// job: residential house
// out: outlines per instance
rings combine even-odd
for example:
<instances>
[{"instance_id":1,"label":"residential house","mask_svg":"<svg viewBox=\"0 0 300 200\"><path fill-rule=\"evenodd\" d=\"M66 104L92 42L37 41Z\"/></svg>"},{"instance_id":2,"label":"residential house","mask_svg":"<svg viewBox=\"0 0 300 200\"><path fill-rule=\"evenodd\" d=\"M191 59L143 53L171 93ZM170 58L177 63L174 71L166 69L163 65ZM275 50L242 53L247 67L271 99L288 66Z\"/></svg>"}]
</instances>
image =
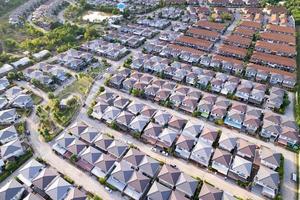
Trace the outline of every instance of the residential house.
<instances>
[{"instance_id":1,"label":"residential house","mask_svg":"<svg viewBox=\"0 0 300 200\"><path fill-rule=\"evenodd\" d=\"M18 157L24 154L25 152L21 144L21 143L17 137L16 139L9 142L5 144L4 144L0 147L1 151L1 158L3 161Z\"/></svg>"},{"instance_id":2,"label":"residential house","mask_svg":"<svg viewBox=\"0 0 300 200\"><path fill-rule=\"evenodd\" d=\"M237 155L241 156L241 157L251 160L254 158L256 149L257 147L256 145L249 142L245 140L241 139L239 139L237 143Z\"/></svg>"},{"instance_id":3,"label":"residential house","mask_svg":"<svg viewBox=\"0 0 300 200\"><path fill-rule=\"evenodd\" d=\"M199 200L222 200L223 193L224 192L207 183L205 183L202 185L198 198L199 196Z\"/></svg>"},{"instance_id":4,"label":"residential house","mask_svg":"<svg viewBox=\"0 0 300 200\"><path fill-rule=\"evenodd\" d=\"M181 134L178 139L175 145L176 146L175 151L176 155L177 155L185 159L189 159L191 152L193 148L196 143L196 139L194 137L187 135Z\"/></svg>"},{"instance_id":5,"label":"residential house","mask_svg":"<svg viewBox=\"0 0 300 200\"><path fill-rule=\"evenodd\" d=\"M199 139L191 154L190 159L202 165L207 167L208 166L212 155L214 151L213 147L208 143L205 142Z\"/></svg>"},{"instance_id":6,"label":"residential house","mask_svg":"<svg viewBox=\"0 0 300 200\"><path fill-rule=\"evenodd\" d=\"M244 182L248 181L248 180L251 175L252 171L252 162L249 161L239 156L235 156L232 163L231 168L230 168L228 176L236 180L239 180Z\"/></svg>"},{"instance_id":7,"label":"residential house","mask_svg":"<svg viewBox=\"0 0 300 200\"><path fill-rule=\"evenodd\" d=\"M19 170L19 175L17 176L19 180L20 180L26 185L29 187L32 185L32 182L34 178L38 176L41 171L44 167L45 166L34 159L31 159L28 163Z\"/></svg>"},{"instance_id":8,"label":"residential house","mask_svg":"<svg viewBox=\"0 0 300 200\"><path fill-rule=\"evenodd\" d=\"M57 177L54 181L49 184L45 189L46 194L52 199L62 200L67 196L69 191L72 187L73 186L64 179L60 177Z\"/></svg>"},{"instance_id":9,"label":"residential house","mask_svg":"<svg viewBox=\"0 0 300 200\"><path fill-rule=\"evenodd\" d=\"M270 198L275 198L276 194L277 195L279 188L280 180L278 172L274 171L273 170L263 166L261 166L257 174L254 179L254 183L257 185L262 187L262 194Z\"/></svg>"},{"instance_id":10,"label":"residential house","mask_svg":"<svg viewBox=\"0 0 300 200\"><path fill-rule=\"evenodd\" d=\"M226 176L228 172L231 165L232 159L232 157L231 153L227 152L218 148L215 151L215 152L212 159L212 168L219 172L220 173Z\"/></svg>"},{"instance_id":11,"label":"residential house","mask_svg":"<svg viewBox=\"0 0 300 200\"><path fill-rule=\"evenodd\" d=\"M4 186L0 188L0 198L2 199L9 200L21 200L23 195L24 194L26 190L24 186L20 184L17 180L13 179L9 180Z\"/></svg>"},{"instance_id":12,"label":"residential house","mask_svg":"<svg viewBox=\"0 0 300 200\"><path fill-rule=\"evenodd\" d=\"M16 130L14 125L12 125L8 127L0 130L0 140L1 144L4 144L11 141L16 139L17 137L18 139L18 134Z\"/></svg>"}]
</instances>

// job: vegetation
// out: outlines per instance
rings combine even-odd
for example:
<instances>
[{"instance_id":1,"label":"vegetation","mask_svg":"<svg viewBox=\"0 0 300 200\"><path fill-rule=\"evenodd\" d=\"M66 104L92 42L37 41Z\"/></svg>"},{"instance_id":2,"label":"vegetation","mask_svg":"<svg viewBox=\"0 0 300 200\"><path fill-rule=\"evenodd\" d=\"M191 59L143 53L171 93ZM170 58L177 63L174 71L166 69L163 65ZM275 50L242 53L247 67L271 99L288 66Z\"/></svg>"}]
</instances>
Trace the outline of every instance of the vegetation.
<instances>
[{"instance_id":1,"label":"vegetation","mask_svg":"<svg viewBox=\"0 0 300 200\"><path fill-rule=\"evenodd\" d=\"M62 126L67 126L71 121L76 112L79 110L80 104L77 97L73 97L67 101L67 105L62 107L60 103L59 99L52 99L49 105L52 115L55 121Z\"/></svg>"},{"instance_id":2,"label":"vegetation","mask_svg":"<svg viewBox=\"0 0 300 200\"><path fill-rule=\"evenodd\" d=\"M39 105L43 100L43 98L39 96L34 93L31 93L31 97L33 101L33 102L35 105Z\"/></svg>"},{"instance_id":3,"label":"vegetation","mask_svg":"<svg viewBox=\"0 0 300 200\"><path fill-rule=\"evenodd\" d=\"M58 99L61 99L67 96L76 93L74 94L78 94L81 96L86 96L87 94L88 93L93 81L93 78L89 76L82 73L80 73L79 76L77 76L76 80L71 84L65 87L57 96Z\"/></svg>"},{"instance_id":4,"label":"vegetation","mask_svg":"<svg viewBox=\"0 0 300 200\"><path fill-rule=\"evenodd\" d=\"M282 155L280 161L280 166L279 167L276 171L278 172L281 182L282 181L284 177L284 158Z\"/></svg>"},{"instance_id":5,"label":"vegetation","mask_svg":"<svg viewBox=\"0 0 300 200\"><path fill-rule=\"evenodd\" d=\"M289 11L290 11L294 18L297 25L300 25L300 0L286 0L285 3L285 5ZM277 0L272 0L275 1L279 1Z\"/></svg>"},{"instance_id":6,"label":"vegetation","mask_svg":"<svg viewBox=\"0 0 300 200\"><path fill-rule=\"evenodd\" d=\"M47 143L57 136L61 130L57 127L53 121L52 121L50 113L50 108L48 107L46 107L46 109L41 106L38 106L36 111L36 115L39 117L40 121L38 130L40 134Z\"/></svg>"},{"instance_id":7,"label":"vegetation","mask_svg":"<svg viewBox=\"0 0 300 200\"><path fill-rule=\"evenodd\" d=\"M20 122L15 124L16 131L19 132L17 133L21 135L25 133L26 129L26 125L24 121Z\"/></svg>"},{"instance_id":8,"label":"vegetation","mask_svg":"<svg viewBox=\"0 0 300 200\"><path fill-rule=\"evenodd\" d=\"M5 1L5 4L4 1L5 0L1 1L0 8L0 17L6 14L11 11L17 7L21 5L25 2L27 1L25 0L13 0Z\"/></svg>"},{"instance_id":9,"label":"vegetation","mask_svg":"<svg viewBox=\"0 0 300 200\"><path fill-rule=\"evenodd\" d=\"M28 160L32 157L33 153L31 150L27 150L24 154L17 158L16 159L15 161L8 161L5 166L5 167L0 175L0 182L1 182L7 178L9 176L22 165Z\"/></svg>"},{"instance_id":10,"label":"vegetation","mask_svg":"<svg viewBox=\"0 0 300 200\"><path fill-rule=\"evenodd\" d=\"M68 182L71 184L74 184L74 180L69 177L65 175L63 175L63 178Z\"/></svg>"}]
</instances>

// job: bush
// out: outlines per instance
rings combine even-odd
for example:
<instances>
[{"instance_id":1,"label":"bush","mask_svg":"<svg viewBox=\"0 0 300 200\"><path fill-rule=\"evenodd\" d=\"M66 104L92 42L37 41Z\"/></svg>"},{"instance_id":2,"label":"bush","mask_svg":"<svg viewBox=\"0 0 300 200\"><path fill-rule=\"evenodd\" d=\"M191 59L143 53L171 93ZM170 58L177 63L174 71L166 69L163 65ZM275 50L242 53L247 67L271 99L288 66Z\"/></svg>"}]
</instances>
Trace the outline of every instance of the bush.
<instances>
[{"instance_id":1,"label":"bush","mask_svg":"<svg viewBox=\"0 0 300 200\"><path fill-rule=\"evenodd\" d=\"M99 178L98 180L101 185L105 185L106 183L106 178Z\"/></svg>"},{"instance_id":2,"label":"bush","mask_svg":"<svg viewBox=\"0 0 300 200\"><path fill-rule=\"evenodd\" d=\"M99 93L101 93L105 91L105 89L102 85L99 89Z\"/></svg>"},{"instance_id":3,"label":"bush","mask_svg":"<svg viewBox=\"0 0 300 200\"><path fill-rule=\"evenodd\" d=\"M65 175L63 177L65 180L71 184L74 184L74 180L69 177Z\"/></svg>"},{"instance_id":4,"label":"bush","mask_svg":"<svg viewBox=\"0 0 300 200\"><path fill-rule=\"evenodd\" d=\"M54 96L53 92L49 92L48 95L49 100L50 99L54 99L55 98L55 94Z\"/></svg>"}]
</instances>

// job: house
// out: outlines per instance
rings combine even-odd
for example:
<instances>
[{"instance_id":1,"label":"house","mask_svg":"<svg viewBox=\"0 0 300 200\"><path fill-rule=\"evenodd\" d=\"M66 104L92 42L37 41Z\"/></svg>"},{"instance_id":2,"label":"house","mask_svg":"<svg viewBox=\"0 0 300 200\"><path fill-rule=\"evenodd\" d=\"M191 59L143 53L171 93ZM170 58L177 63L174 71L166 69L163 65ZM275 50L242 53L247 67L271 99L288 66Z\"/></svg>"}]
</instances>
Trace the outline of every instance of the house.
<instances>
[{"instance_id":1,"label":"house","mask_svg":"<svg viewBox=\"0 0 300 200\"><path fill-rule=\"evenodd\" d=\"M94 166L91 171L91 173L100 178L104 178L109 176L114 168L115 167L116 159L109 155L110 154L103 154L105 153L101 154L99 158L98 159L94 161Z\"/></svg>"},{"instance_id":2,"label":"house","mask_svg":"<svg viewBox=\"0 0 300 200\"><path fill-rule=\"evenodd\" d=\"M199 103L198 106L198 110L201 114L202 117L208 118L210 114L211 110L213 106L213 102L206 101L202 99Z\"/></svg>"},{"instance_id":3,"label":"house","mask_svg":"<svg viewBox=\"0 0 300 200\"><path fill-rule=\"evenodd\" d=\"M232 157L231 153L227 152L218 148L215 151L215 152L212 159L212 168L219 172L220 173L226 176L228 172L231 165L232 159Z\"/></svg>"},{"instance_id":4,"label":"house","mask_svg":"<svg viewBox=\"0 0 300 200\"><path fill-rule=\"evenodd\" d=\"M116 119L116 122L121 129L125 131L129 128L130 124L135 116L131 113L127 111L122 111Z\"/></svg>"},{"instance_id":5,"label":"house","mask_svg":"<svg viewBox=\"0 0 300 200\"><path fill-rule=\"evenodd\" d=\"M140 151L136 149L131 148L126 154L123 158L123 160L129 163L132 167L146 176L153 178L157 175L160 170L160 163L156 160L148 156Z\"/></svg>"},{"instance_id":6,"label":"house","mask_svg":"<svg viewBox=\"0 0 300 200\"><path fill-rule=\"evenodd\" d=\"M239 129L243 128L242 127L242 126L244 119L244 114L241 113L237 111L231 110L227 113L227 115L224 122L226 125Z\"/></svg>"},{"instance_id":7,"label":"house","mask_svg":"<svg viewBox=\"0 0 300 200\"><path fill-rule=\"evenodd\" d=\"M3 76L0 80L0 90L1 92L8 88L8 87L10 84L10 83L7 78L6 75L4 78Z\"/></svg>"},{"instance_id":8,"label":"house","mask_svg":"<svg viewBox=\"0 0 300 200\"><path fill-rule=\"evenodd\" d=\"M1 110L8 105L9 102L8 101L6 98L7 97L0 96L0 108Z\"/></svg>"},{"instance_id":9,"label":"house","mask_svg":"<svg viewBox=\"0 0 300 200\"><path fill-rule=\"evenodd\" d=\"M106 121L105 122L109 124L114 121L115 121L118 116L121 112L121 110L113 106L110 106L106 108L104 114L103 113L102 119Z\"/></svg>"},{"instance_id":10,"label":"house","mask_svg":"<svg viewBox=\"0 0 300 200\"><path fill-rule=\"evenodd\" d=\"M232 163L231 168L230 168L228 176L236 180L239 180L244 182L248 180L251 174L252 170L252 162L249 161L239 156L235 156Z\"/></svg>"},{"instance_id":11,"label":"house","mask_svg":"<svg viewBox=\"0 0 300 200\"><path fill-rule=\"evenodd\" d=\"M45 195L45 190L59 175L57 171L50 167L46 167L42 169L36 177L31 180L33 189L43 196Z\"/></svg>"},{"instance_id":12,"label":"house","mask_svg":"<svg viewBox=\"0 0 300 200\"><path fill-rule=\"evenodd\" d=\"M9 180L4 186L0 188L0 199L6 200L21 200L23 195L24 194L26 190L24 186L20 184L17 180L13 179Z\"/></svg>"},{"instance_id":13,"label":"house","mask_svg":"<svg viewBox=\"0 0 300 200\"><path fill-rule=\"evenodd\" d=\"M109 104L103 101L99 101L93 108L93 112L92 112L91 116L99 120L101 120L105 111L109 106Z\"/></svg>"},{"instance_id":14,"label":"house","mask_svg":"<svg viewBox=\"0 0 300 200\"><path fill-rule=\"evenodd\" d=\"M87 198L87 197L86 193L80 190L80 189L76 187L72 187L69 191L67 196L66 199L76 199L81 200L82 198L82 200Z\"/></svg>"},{"instance_id":15,"label":"house","mask_svg":"<svg viewBox=\"0 0 300 200\"><path fill-rule=\"evenodd\" d=\"M243 126L248 133L255 134L259 127L260 127L261 123L261 121L259 117L247 114L246 114L244 119Z\"/></svg>"},{"instance_id":16,"label":"house","mask_svg":"<svg viewBox=\"0 0 300 200\"><path fill-rule=\"evenodd\" d=\"M228 133L224 132L226 133L222 133L219 140L219 148L226 150L230 152L232 152L233 148L234 150L237 144L237 138L233 136L232 136Z\"/></svg>"},{"instance_id":17,"label":"house","mask_svg":"<svg viewBox=\"0 0 300 200\"><path fill-rule=\"evenodd\" d=\"M142 198L145 194L148 189L151 185L151 179L148 177L139 172L135 171L131 177L128 181L127 185L124 191L124 194L135 200L138 200Z\"/></svg>"},{"instance_id":18,"label":"house","mask_svg":"<svg viewBox=\"0 0 300 200\"><path fill-rule=\"evenodd\" d=\"M187 122L187 120L176 116L172 116L168 123L168 128L171 128L175 130L180 130L178 131L182 130Z\"/></svg>"},{"instance_id":19,"label":"house","mask_svg":"<svg viewBox=\"0 0 300 200\"><path fill-rule=\"evenodd\" d=\"M258 156L260 160L260 164L265 166L273 170L275 170L280 166L282 155L279 153L275 152L270 149L266 147L262 147L258 152Z\"/></svg>"},{"instance_id":20,"label":"house","mask_svg":"<svg viewBox=\"0 0 300 200\"><path fill-rule=\"evenodd\" d=\"M260 133L261 136L267 139L270 139L271 141L275 141L281 133L282 131L282 130L281 126L265 120L264 121L261 132Z\"/></svg>"},{"instance_id":21,"label":"house","mask_svg":"<svg viewBox=\"0 0 300 200\"><path fill-rule=\"evenodd\" d=\"M17 137L18 139L18 134L16 130L14 125L12 125L8 127L1 130L0 131L0 140L1 144L4 144L11 141L16 139Z\"/></svg>"},{"instance_id":22,"label":"house","mask_svg":"<svg viewBox=\"0 0 300 200\"><path fill-rule=\"evenodd\" d=\"M214 151L213 147L208 143L205 142L199 139L191 154L190 159L198 163L207 167L208 166L212 155Z\"/></svg>"},{"instance_id":23,"label":"house","mask_svg":"<svg viewBox=\"0 0 300 200\"><path fill-rule=\"evenodd\" d=\"M217 130L213 130L206 127L205 126L199 138L199 139L211 145L215 142L219 135L218 131Z\"/></svg>"},{"instance_id":24,"label":"house","mask_svg":"<svg viewBox=\"0 0 300 200\"><path fill-rule=\"evenodd\" d=\"M145 105L145 104L133 101L127 106L127 110L132 113L132 114L137 115L141 112Z\"/></svg>"},{"instance_id":25,"label":"house","mask_svg":"<svg viewBox=\"0 0 300 200\"><path fill-rule=\"evenodd\" d=\"M116 166L107 180L107 184L108 183L118 190L122 192L123 192L126 186L133 175L134 173L134 169L132 169L128 163L124 161L120 161L122 162L116 163Z\"/></svg>"},{"instance_id":26,"label":"house","mask_svg":"<svg viewBox=\"0 0 300 200\"><path fill-rule=\"evenodd\" d=\"M186 96L183 100L180 107L181 109L187 112L192 113L196 110L199 99L198 97L198 99L194 97L190 96Z\"/></svg>"},{"instance_id":27,"label":"house","mask_svg":"<svg viewBox=\"0 0 300 200\"><path fill-rule=\"evenodd\" d=\"M196 143L196 139L194 137L187 135L181 134L178 139L175 145L176 146L175 151L176 155L177 155L185 159L189 159L191 152L193 148Z\"/></svg>"},{"instance_id":28,"label":"house","mask_svg":"<svg viewBox=\"0 0 300 200\"><path fill-rule=\"evenodd\" d=\"M191 198L195 196L195 193L197 189L199 183L198 182L196 179L184 173L181 173L178 180L177 179L176 186L176 191L177 191L184 195L185 197L190 199Z\"/></svg>"},{"instance_id":29,"label":"house","mask_svg":"<svg viewBox=\"0 0 300 200\"><path fill-rule=\"evenodd\" d=\"M20 180L26 185L29 187L32 185L32 180L39 175L39 174L44 167L43 165L34 159L32 159L24 166L19 170L19 175L17 176L19 180Z\"/></svg>"},{"instance_id":30,"label":"house","mask_svg":"<svg viewBox=\"0 0 300 200\"><path fill-rule=\"evenodd\" d=\"M33 106L33 101L30 95L24 94L20 94L22 95L18 95L14 100L12 104L13 107L22 108L32 108Z\"/></svg>"},{"instance_id":31,"label":"house","mask_svg":"<svg viewBox=\"0 0 300 200\"><path fill-rule=\"evenodd\" d=\"M257 185L262 187L262 194L270 198L274 198L277 194L279 189L280 180L278 172L274 171L273 170L266 167L261 166L257 174L254 179L254 183Z\"/></svg>"},{"instance_id":32,"label":"house","mask_svg":"<svg viewBox=\"0 0 300 200\"><path fill-rule=\"evenodd\" d=\"M169 200L170 195L171 196L172 191L173 190L156 181L152 184L152 185L146 196L146 199L149 200Z\"/></svg>"},{"instance_id":33,"label":"house","mask_svg":"<svg viewBox=\"0 0 300 200\"><path fill-rule=\"evenodd\" d=\"M214 120L224 120L222 119L226 116L227 110L226 108L220 106L214 105L212 108L210 115L210 117Z\"/></svg>"},{"instance_id":34,"label":"house","mask_svg":"<svg viewBox=\"0 0 300 200\"><path fill-rule=\"evenodd\" d=\"M155 114L157 111L157 110L147 105L145 106L144 107L140 113L140 115L144 116L145 117L152 118Z\"/></svg>"},{"instance_id":35,"label":"house","mask_svg":"<svg viewBox=\"0 0 300 200\"><path fill-rule=\"evenodd\" d=\"M163 126L167 125L170 120L172 117L172 115L165 111L163 111L159 110L155 115L154 118L155 122L162 126Z\"/></svg>"},{"instance_id":36,"label":"house","mask_svg":"<svg viewBox=\"0 0 300 200\"><path fill-rule=\"evenodd\" d=\"M149 118L145 117L141 115L140 115L138 116L137 116L131 121L129 126L131 130L138 133L142 133L144 129L147 125L149 122Z\"/></svg>"},{"instance_id":37,"label":"house","mask_svg":"<svg viewBox=\"0 0 300 200\"><path fill-rule=\"evenodd\" d=\"M101 93L97 98L98 101L102 101L108 104L112 104L113 102L117 97L117 95L115 93L107 91L105 91Z\"/></svg>"},{"instance_id":38,"label":"house","mask_svg":"<svg viewBox=\"0 0 300 200\"><path fill-rule=\"evenodd\" d=\"M180 133L176 130L168 128L164 128L160 134L158 135L158 139L156 145L157 146L160 148L164 149L168 149L172 148L179 134Z\"/></svg>"},{"instance_id":39,"label":"house","mask_svg":"<svg viewBox=\"0 0 300 200\"><path fill-rule=\"evenodd\" d=\"M241 157L252 160L254 158L256 149L257 147L256 145L249 142L245 140L241 139L239 139L237 143L237 155L241 156Z\"/></svg>"},{"instance_id":40,"label":"house","mask_svg":"<svg viewBox=\"0 0 300 200\"><path fill-rule=\"evenodd\" d=\"M205 183L202 185L198 198L199 196L199 200L222 200L223 193L224 192L207 183Z\"/></svg>"},{"instance_id":41,"label":"house","mask_svg":"<svg viewBox=\"0 0 300 200\"><path fill-rule=\"evenodd\" d=\"M142 137L142 139L148 143L153 144L151 145L155 145L161 132L162 132L163 127L162 126L152 122L150 122L144 130L144 131L141 137Z\"/></svg>"},{"instance_id":42,"label":"house","mask_svg":"<svg viewBox=\"0 0 300 200\"><path fill-rule=\"evenodd\" d=\"M118 140L113 140L107 148L106 151L115 158L119 160L124 156L127 151L129 147L125 144L122 142Z\"/></svg>"},{"instance_id":43,"label":"house","mask_svg":"<svg viewBox=\"0 0 300 200\"><path fill-rule=\"evenodd\" d=\"M281 134L279 135L278 142L280 144L286 146L294 147L294 146L299 144L299 135L297 131L298 130L290 129L292 128L283 127L282 130Z\"/></svg>"},{"instance_id":44,"label":"house","mask_svg":"<svg viewBox=\"0 0 300 200\"><path fill-rule=\"evenodd\" d=\"M71 189L72 185L69 183L64 179L60 177L57 177L54 181L49 184L45 189L45 193L52 199L63 200L67 196L70 189Z\"/></svg>"},{"instance_id":45,"label":"house","mask_svg":"<svg viewBox=\"0 0 300 200\"><path fill-rule=\"evenodd\" d=\"M1 151L1 157L3 161L8 160L12 158L18 157L24 154L25 153L20 141L19 140L17 137L16 139L9 142L5 144L4 144L0 147Z\"/></svg>"},{"instance_id":46,"label":"house","mask_svg":"<svg viewBox=\"0 0 300 200\"><path fill-rule=\"evenodd\" d=\"M197 124L192 122L188 121L184 128L182 132L182 135L185 135L194 137L194 138L198 137L198 136L201 132L203 128L203 125L202 125L198 123Z\"/></svg>"},{"instance_id":47,"label":"house","mask_svg":"<svg viewBox=\"0 0 300 200\"><path fill-rule=\"evenodd\" d=\"M283 103L283 96L279 96L273 93L272 92L267 101L267 107L271 109L280 109L280 108Z\"/></svg>"},{"instance_id":48,"label":"house","mask_svg":"<svg viewBox=\"0 0 300 200\"><path fill-rule=\"evenodd\" d=\"M157 177L158 181L159 182L164 185L172 189L175 187L177 183L182 172L177 168L174 168L167 164L164 164L160 172Z\"/></svg>"},{"instance_id":49,"label":"house","mask_svg":"<svg viewBox=\"0 0 300 200\"><path fill-rule=\"evenodd\" d=\"M169 99L173 106L178 108L181 104L183 100L185 97L185 95L177 93L173 93L169 98Z\"/></svg>"}]
</instances>

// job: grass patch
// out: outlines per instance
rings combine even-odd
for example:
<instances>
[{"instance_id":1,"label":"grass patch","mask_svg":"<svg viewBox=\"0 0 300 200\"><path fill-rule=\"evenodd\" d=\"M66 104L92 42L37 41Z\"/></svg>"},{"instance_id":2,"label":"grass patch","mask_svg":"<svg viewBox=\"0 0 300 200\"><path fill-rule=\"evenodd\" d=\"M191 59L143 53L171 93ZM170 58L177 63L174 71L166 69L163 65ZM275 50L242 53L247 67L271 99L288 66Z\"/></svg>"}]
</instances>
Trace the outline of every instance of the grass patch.
<instances>
[{"instance_id":1,"label":"grass patch","mask_svg":"<svg viewBox=\"0 0 300 200\"><path fill-rule=\"evenodd\" d=\"M34 93L31 93L31 97L33 101L33 102L35 105L39 105L43 100L43 98L39 96Z\"/></svg>"},{"instance_id":2,"label":"grass patch","mask_svg":"<svg viewBox=\"0 0 300 200\"><path fill-rule=\"evenodd\" d=\"M27 150L23 155L19 157L14 161L10 161L7 163L6 163L5 167L0 175L0 182L1 182L7 178L9 176L22 165L28 160L32 157L33 154L31 150Z\"/></svg>"},{"instance_id":3,"label":"grass patch","mask_svg":"<svg viewBox=\"0 0 300 200\"><path fill-rule=\"evenodd\" d=\"M92 86L93 78L89 76L84 74L80 74L80 75L76 77L76 79L73 83L69 85L57 95L58 99L62 99L65 97L75 93L76 94L80 94L82 97L87 95L91 86Z\"/></svg>"}]
</instances>

